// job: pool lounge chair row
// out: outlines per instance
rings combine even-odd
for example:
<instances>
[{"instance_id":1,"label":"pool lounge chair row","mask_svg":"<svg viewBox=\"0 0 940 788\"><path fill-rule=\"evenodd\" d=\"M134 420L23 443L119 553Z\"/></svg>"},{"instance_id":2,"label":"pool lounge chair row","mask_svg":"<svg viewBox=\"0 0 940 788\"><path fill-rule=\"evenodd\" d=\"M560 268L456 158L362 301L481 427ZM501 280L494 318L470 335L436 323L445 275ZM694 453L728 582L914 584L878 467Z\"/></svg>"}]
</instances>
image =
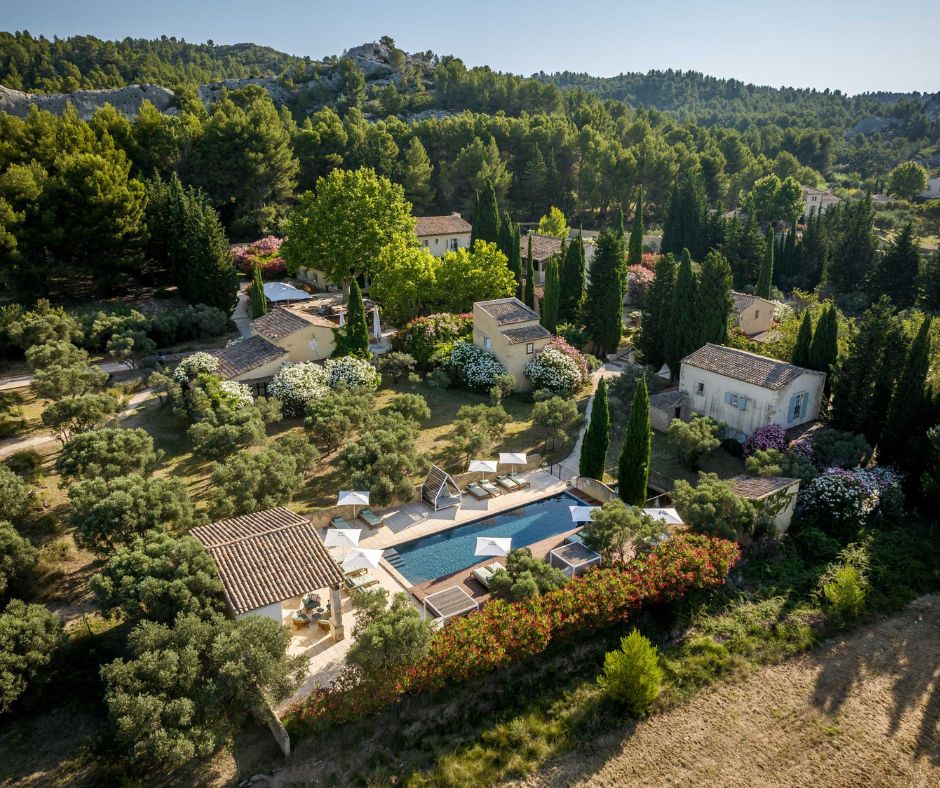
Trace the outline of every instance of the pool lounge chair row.
<instances>
[{"instance_id":1,"label":"pool lounge chair row","mask_svg":"<svg viewBox=\"0 0 940 788\"><path fill-rule=\"evenodd\" d=\"M364 589L380 583L367 569L358 569L344 574L344 584L347 590L351 591Z\"/></svg>"},{"instance_id":2,"label":"pool lounge chair row","mask_svg":"<svg viewBox=\"0 0 940 788\"><path fill-rule=\"evenodd\" d=\"M369 526L370 530L380 527L384 522L384 518L376 514L368 509L364 509L359 513L358 517ZM355 527L341 515L337 515L330 520L329 526L341 529L345 528L347 529Z\"/></svg>"},{"instance_id":3,"label":"pool lounge chair row","mask_svg":"<svg viewBox=\"0 0 940 788\"><path fill-rule=\"evenodd\" d=\"M479 482L474 482L468 485L467 491L475 497L480 500L499 495L504 491L509 492L522 489L530 486L530 482L514 476L501 475L496 477L496 482L499 486L487 480L483 480Z\"/></svg>"}]
</instances>

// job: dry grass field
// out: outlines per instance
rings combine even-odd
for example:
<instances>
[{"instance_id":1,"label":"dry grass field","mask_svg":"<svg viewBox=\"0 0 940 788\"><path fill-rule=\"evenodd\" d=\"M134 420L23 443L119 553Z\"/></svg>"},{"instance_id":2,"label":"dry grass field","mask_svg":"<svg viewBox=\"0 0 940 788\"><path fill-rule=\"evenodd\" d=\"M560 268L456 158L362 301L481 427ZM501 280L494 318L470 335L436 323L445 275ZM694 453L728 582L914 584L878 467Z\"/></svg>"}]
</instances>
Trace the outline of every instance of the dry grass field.
<instances>
[{"instance_id":1,"label":"dry grass field","mask_svg":"<svg viewBox=\"0 0 940 788\"><path fill-rule=\"evenodd\" d=\"M714 786L940 786L940 594L916 600L897 616L882 620L805 657L763 669L739 684L720 684L672 710L621 729L565 755L523 784L529 786L589 785L596 786L708 785Z\"/></svg>"}]
</instances>

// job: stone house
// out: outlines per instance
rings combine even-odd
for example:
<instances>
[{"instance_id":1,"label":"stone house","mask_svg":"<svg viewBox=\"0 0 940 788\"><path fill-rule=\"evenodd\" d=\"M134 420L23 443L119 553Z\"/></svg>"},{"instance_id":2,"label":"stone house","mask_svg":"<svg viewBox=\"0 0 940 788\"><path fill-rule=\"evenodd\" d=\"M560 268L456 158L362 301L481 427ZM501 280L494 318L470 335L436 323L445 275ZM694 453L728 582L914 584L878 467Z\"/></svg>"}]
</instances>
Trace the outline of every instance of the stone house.
<instances>
[{"instance_id":1,"label":"stone house","mask_svg":"<svg viewBox=\"0 0 940 788\"><path fill-rule=\"evenodd\" d=\"M940 199L940 177L929 178L927 184L927 188L919 195L921 199L927 200Z\"/></svg>"},{"instance_id":2,"label":"stone house","mask_svg":"<svg viewBox=\"0 0 940 788\"><path fill-rule=\"evenodd\" d=\"M793 517L801 480L783 477L758 477L746 475L739 475L729 480L735 494L749 500L757 511L758 519L772 525L778 534L784 534L789 527Z\"/></svg>"},{"instance_id":3,"label":"stone house","mask_svg":"<svg viewBox=\"0 0 940 788\"><path fill-rule=\"evenodd\" d=\"M525 365L541 350L546 346L553 335L540 324L538 314L515 297L473 303L473 341L475 345L493 353L516 382L516 391L523 391L531 388L531 384L524 374Z\"/></svg>"},{"instance_id":4,"label":"stone house","mask_svg":"<svg viewBox=\"0 0 940 788\"><path fill-rule=\"evenodd\" d=\"M803 221L808 220L811 214L819 215L826 212L831 207L841 202L841 199L827 190L823 190L809 186L802 186L804 206L803 211Z\"/></svg>"},{"instance_id":5,"label":"stone house","mask_svg":"<svg viewBox=\"0 0 940 788\"><path fill-rule=\"evenodd\" d=\"M681 361L678 390L684 397L677 394L668 402L661 395L651 398L651 421L653 407L661 411L655 418L662 422L676 417L687 419L691 413L704 414L726 425L726 434L743 442L758 427L773 423L788 429L817 419L826 377L825 373L807 369L756 354L719 345L707 344ZM662 412L663 407L672 408L671 412Z\"/></svg>"},{"instance_id":6,"label":"stone house","mask_svg":"<svg viewBox=\"0 0 940 788\"><path fill-rule=\"evenodd\" d=\"M736 323L743 333L750 337L769 331L773 323L774 304L770 301L756 295L732 291L733 303L732 311Z\"/></svg>"},{"instance_id":7,"label":"stone house","mask_svg":"<svg viewBox=\"0 0 940 788\"><path fill-rule=\"evenodd\" d=\"M263 394L265 385L288 358L288 352L259 334L236 342L224 348L208 352L219 361L218 372L222 378L244 383L254 387L257 394Z\"/></svg>"},{"instance_id":8,"label":"stone house","mask_svg":"<svg viewBox=\"0 0 940 788\"><path fill-rule=\"evenodd\" d=\"M334 352L336 344L334 330L338 328L338 324L317 313L315 308L299 304L288 307L276 307L263 316L251 321L250 329L253 336L262 337L282 350L287 356L285 360L294 363L325 360Z\"/></svg>"},{"instance_id":9,"label":"stone house","mask_svg":"<svg viewBox=\"0 0 940 788\"><path fill-rule=\"evenodd\" d=\"M416 217L416 233L419 243L437 257L442 257L449 251L455 251L459 249L469 249L472 225L462 218L460 214L455 212L449 215L441 216Z\"/></svg>"}]
</instances>

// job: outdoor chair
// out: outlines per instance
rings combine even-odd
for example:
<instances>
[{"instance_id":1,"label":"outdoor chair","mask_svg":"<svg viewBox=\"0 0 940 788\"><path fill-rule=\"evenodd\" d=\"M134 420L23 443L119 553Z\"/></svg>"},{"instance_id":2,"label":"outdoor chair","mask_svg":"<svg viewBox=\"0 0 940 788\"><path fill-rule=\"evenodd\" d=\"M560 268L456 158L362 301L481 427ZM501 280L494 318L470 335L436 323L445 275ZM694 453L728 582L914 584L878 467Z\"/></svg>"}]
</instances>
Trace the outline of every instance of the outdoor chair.
<instances>
[{"instance_id":1,"label":"outdoor chair","mask_svg":"<svg viewBox=\"0 0 940 788\"><path fill-rule=\"evenodd\" d=\"M318 629L323 630L329 632L331 629L331 622L327 619L318 619L316 622Z\"/></svg>"},{"instance_id":2,"label":"outdoor chair","mask_svg":"<svg viewBox=\"0 0 940 788\"><path fill-rule=\"evenodd\" d=\"M498 475L496 478L496 482L507 491L512 491L520 489L520 484L508 476L502 475Z\"/></svg>"},{"instance_id":3,"label":"outdoor chair","mask_svg":"<svg viewBox=\"0 0 940 788\"><path fill-rule=\"evenodd\" d=\"M498 487L488 480L482 480L479 485L481 487L492 496L497 496L501 494L501 492Z\"/></svg>"},{"instance_id":4,"label":"outdoor chair","mask_svg":"<svg viewBox=\"0 0 940 788\"><path fill-rule=\"evenodd\" d=\"M352 528L349 522L341 515L337 515L330 520L330 526L340 529L348 529Z\"/></svg>"},{"instance_id":5,"label":"outdoor chair","mask_svg":"<svg viewBox=\"0 0 940 788\"><path fill-rule=\"evenodd\" d=\"M359 517L372 529L374 529L382 526L384 522L384 517L377 515L369 509L364 509L359 513Z\"/></svg>"},{"instance_id":6,"label":"outdoor chair","mask_svg":"<svg viewBox=\"0 0 940 788\"><path fill-rule=\"evenodd\" d=\"M366 571L364 573L356 576L346 575L345 580L346 588L350 591L362 589L376 585L380 582Z\"/></svg>"},{"instance_id":7,"label":"outdoor chair","mask_svg":"<svg viewBox=\"0 0 940 788\"><path fill-rule=\"evenodd\" d=\"M490 584L490 580L496 570L503 569L502 565L497 562L492 563L482 567L478 567L472 570L472 576L480 582L485 587L489 590Z\"/></svg>"},{"instance_id":8,"label":"outdoor chair","mask_svg":"<svg viewBox=\"0 0 940 788\"><path fill-rule=\"evenodd\" d=\"M489 498L491 494L484 489L480 485L473 483L468 486L467 491L472 494L476 498L480 500Z\"/></svg>"},{"instance_id":9,"label":"outdoor chair","mask_svg":"<svg viewBox=\"0 0 940 788\"><path fill-rule=\"evenodd\" d=\"M522 478L515 473L511 473L509 478L517 484L520 489L530 487L530 482Z\"/></svg>"}]
</instances>

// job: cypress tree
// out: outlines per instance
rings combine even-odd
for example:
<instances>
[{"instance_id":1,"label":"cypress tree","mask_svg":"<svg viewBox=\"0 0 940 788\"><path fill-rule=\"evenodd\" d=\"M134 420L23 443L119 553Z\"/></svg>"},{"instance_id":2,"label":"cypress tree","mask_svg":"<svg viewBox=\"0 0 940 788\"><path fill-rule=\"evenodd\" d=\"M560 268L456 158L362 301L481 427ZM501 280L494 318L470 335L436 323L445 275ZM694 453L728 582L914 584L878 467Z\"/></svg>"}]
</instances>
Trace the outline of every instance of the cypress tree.
<instances>
[{"instance_id":1,"label":"cypress tree","mask_svg":"<svg viewBox=\"0 0 940 788\"><path fill-rule=\"evenodd\" d=\"M773 279L774 256L775 238L773 229L769 227L767 231L764 254L756 287L756 295L762 298L769 299L770 295L771 286Z\"/></svg>"},{"instance_id":2,"label":"cypress tree","mask_svg":"<svg viewBox=\"0 0 940 788\"><path fill-rule=\"evenodd\" d=\"M597 353L602 356L615 351L621 339L622 323L622 309L620 263L624 255L623 242L615 233L608 229L599 235L592 264L590 284L588 288L584 312L585 327L595 346Z\"/></svg>"},{"instance_id":3,"label":"cypress tree","mask_svg":"<svg viewBox=\"0 0 940 788\"><path fill-rule=\"evenodd\" d=\"M792 226L786 235L786 242L784 248L784 252L785 268L784 273L788 280L792 278L795 274L796 256L795 251L796 233Z\"/></svg>"},{"instance_id":4,"label":"cypress tree","mask_svg":"<svg viewBox=\"0 0 940 788\"><path fill-rule=\"evenodd\" d=\"M253 272L251 290L251 303L250 301L252 319L259 318L267 313L267 300L264 293L262 277L259 265L255 264L253 268Z\"/></svg>"},{"instance_id":5,"label":"cypress tree","mask_svg":"<svg viewBox=\"0 0 940 788\"><path fill-rule=\"evenodd\" d=\"M500 225L500 219L496 195L491 181L487 177L476 194L471 235L471 245L477 240L497 243L499 239Z\"/></svg>"},{"instance_id":6,"label":"cypress tree","mask_svg":"<svg viewBox=\"0 0 940 788\"><path fill-rule=\"evenodd\" d=\"M610 420L607 393L606 379L601 377L593 401L591 419L583 440L579 462L579 475L587 477L602 480L606 463L606 457L609 444L609 434Z\"/></svg>"},{"instance_id":7,"label":"cypress tree","mask_svg":"<svg viewBox=\"0 0 940 788\"><path fill-rule=\"evenodd\" d=\"M628 251L628 265L637 265L642 263L644 226L643 217L643 200L642 185L638 190L631 230Z\"/></svg>"},{"instance_id":8,"label":"cypress tree","mask_svg":"<svg viewBox=\"0 0 940 788\"><path fill-rule=\"evenodd\" d=\"M655 275L646 292L640 330L637 340L637 346L645 364L653 366L656 370L660 369L665 361L665 343L669 325L671 321L677 272L677 262L672 254L661 255L655 266Z\"/></svg>"},{"instance_id":9,"label":"cypress tree","mask_svg":"<svg viewBox=\"0 0 940 788\"><path fill-rule=\"evenodd\" d=\"M679 375L681 359L693 351L697 349L698 329L695 323L697 282L689 250L685 249L678 270L670 319L667 325L665 341L665 356L674 380Z\"/></svg>"},{"instance_id":10,"label":"cypress tree","mask_svg":"<svg viewBox=\"0 0 940 788\"><path fill-rule=\"evenodd\" d=\"M820 282L828 260L829 252L829 244L826 229L821 216L813 209L807 219L807 225L799 245L795 250L795 272L802 288L808 290L813 290Z\"/></svg>"},{"instance_id":11,"label":"cypress tree","mask_svg":"<svg viewBox=\"0 0 940 788\"><path fill-rule=\"evenodd\" d=\"M641 376L637 381L633 399L623 448L619 459L618 492L620 497L625 503L636 506L642 506L647 497L648 482L651 448L651 431L649 409L649 397L645 377Z\"/></svg>"},{"instance_id":12,"label":"cypress tree","mask_svg":"<svg viewBox=\"0 0 940 788\"><path fill-rule=\"evenodd\" d=\"M823 311L816 325L809 351L807 367L827 374L826 387L827 393L831 388L831 380L838 358L838 314L834 304L829 303Z\"/></svg>"},{"instance_id":13,"label":"cypress tree","mask_svg":"<svg viewBox=\"0 0 940 788\"><path fill-rule=\"evenodd\" d=\"M926 450L926 433L930 426L927 380L930 364L930 316L925 316L918 332L909 349L889 406L879 445L879 459L881 463L895 462L910 471L915 471L914 478L919 477Z\"/></svg>"},{"instance_id":14,"label":"cypress tree","mask_svg":"<svg viewBox=\"0 0 940 788\"><path fill-rule=\"evenodd\" d=\"M925 261L919 280L920 304L924 308L936 311L940 310L940 249Z\"/></svg>"},{"instance_id":15,"label":"cypress tree","mask_svg":"<svg viewBox=\"0 0 940 788\"><path fill-rule=\"evenodd\" d=\"M552 334L556 333L558 321L560 280L558 262L554 255L547 263L544 293L540 308L540 322Z\"/></svg>"},{"instance_id":16,"label":"cypress tree","mask_svg":"<svg viewBox=\"0 0 940 788\"><path fill-rule=\"evenodd\" d=\"M585 267L583 237L580 229L577 238L568 245L561 268L559 294L559 323L574 323L578 320L583 304L585 296Z\"/></svg>"},{"instance_id":17,"label":"cypress tree","mask_svg":"<svg viewBox=\"0 0 940 788\"><path fill-rule=\"evenodd\" d=\"M711 251L707 254L701 268L696 299L697 316L696 321L699 333L697 347L707 343L724 344L728 338L728 325L733 306L733 299L731 294L732 278L730 266L726 258L718 252Z\"/></svg>"},{"instance_id":18,"label":"cypress tree","mask_svg":"<svg viewBox=\"0 0 940 788\"><path fill-rule=\"evenodd\" d=\"M826 215L826 224L832 239L831 252L826 269L826 278L839 292L846 293L862 290L867 282L876 260L877 240L873 230L874 210L870 198L834 206Z\"/></svg>"},{"instance_id":19,"label":"cypress tree","mask_svg":"<svg viewBox=\"0 0 940 788\"><path fill-rule=\"evenodd\" d=\"M345 326L341 329L336 330L337 340L334 356L350 355L368 359L370 355L368 328L365 309L360 288L357 280L353 278L350 283L350 287Z\"/></svg>"},{"instance_id":20,"label":"cypress tree","mask_svg":"<svg viewBox=\"0 0 940 788\"><path fill-rule=\"evenodd\" d=\"M912 306L915 299L920 267L920 257L914 237L912 223L909 221L898 235L891 241L879 260L869 282L868 290L873 299L883 294L888 295L896 306L903 309Z\"/></svg>"},{"instance_id":21,"label":"cypress tree","mask_svg":"<svg viewBox=\"0 0 940 788\"><path fill-rule=\"evenodd\" d=\"M499 236L497 245L500 250L510 261L513 241L514 225L508 212L504 212L502 219L499 226Z\"/></svg>"},{"instance_id":22,"label":"cypress tree","mask_svg":"<svg viewBox=\"0 0 940 788\"><path fill-rule=\"evenodd\" d=\"M809 309L804 311L798 332L796 341L791 354L791 363L797 366L805 368L810 368L811 360L811 349L813 338L813 325Z\"/></svg>"},{"instance_id":23,"label":"cypress tree","mask_svg":"<svg viewBox=\"0 0 940 788\"><path fill-rule=\"evenodd\" d=\"M625 240L625 227L623 209L618 205L614 211L612 226L612 230L614 234L619 241L621 251L621 255L618 264L620 276L621 292L621 304L626 294L628 279Z\"/></svg>"},{"instance_id":24,"label":"cypress tree","mask_svg":"<svg viewBox=\"0 0 940 788\"><path fill-rule=\"evenodd\" d=\"M612 224L613 231L623 242L625 235L625 223L624 214L621 206L617 205L614 210Z\"/></svg>"},{"instance_id":25,"label":"cypress tree","mask_svg":"<svg viewBox=\"0 0 940 788\"><path fill-rule=\"evenodd\" d=\"M528 245L526 261L526 267L524 291L524 303L531 308L535 309L535 276L532 245L532 236L530 232L528 235Z\"/></svg>"},{"instance_id":26,"label":"cypress tree","mask_svg":"<svg viewBox=\"0 0 940 788\"><path fill-rule=\"evenodd\" d=\"M705 253L705 229L707 214L706 199L701 175L685 169L677 179L666 214L660 251L679 254L687 247L695 258L702 259Z\"/></svg>"},{"instance_id":27,"label":"cypress tree","mask_svg":"<svg viewBox=\"0 0 940 788\"><path fill-rule=\"evenodd\" d=\"M515 277L517 285L517 294L519 294L522 280L521 239L521 231L519 224L512 224L512 242L508 256L508 267Z\"/></svg>"}]
</instances>

